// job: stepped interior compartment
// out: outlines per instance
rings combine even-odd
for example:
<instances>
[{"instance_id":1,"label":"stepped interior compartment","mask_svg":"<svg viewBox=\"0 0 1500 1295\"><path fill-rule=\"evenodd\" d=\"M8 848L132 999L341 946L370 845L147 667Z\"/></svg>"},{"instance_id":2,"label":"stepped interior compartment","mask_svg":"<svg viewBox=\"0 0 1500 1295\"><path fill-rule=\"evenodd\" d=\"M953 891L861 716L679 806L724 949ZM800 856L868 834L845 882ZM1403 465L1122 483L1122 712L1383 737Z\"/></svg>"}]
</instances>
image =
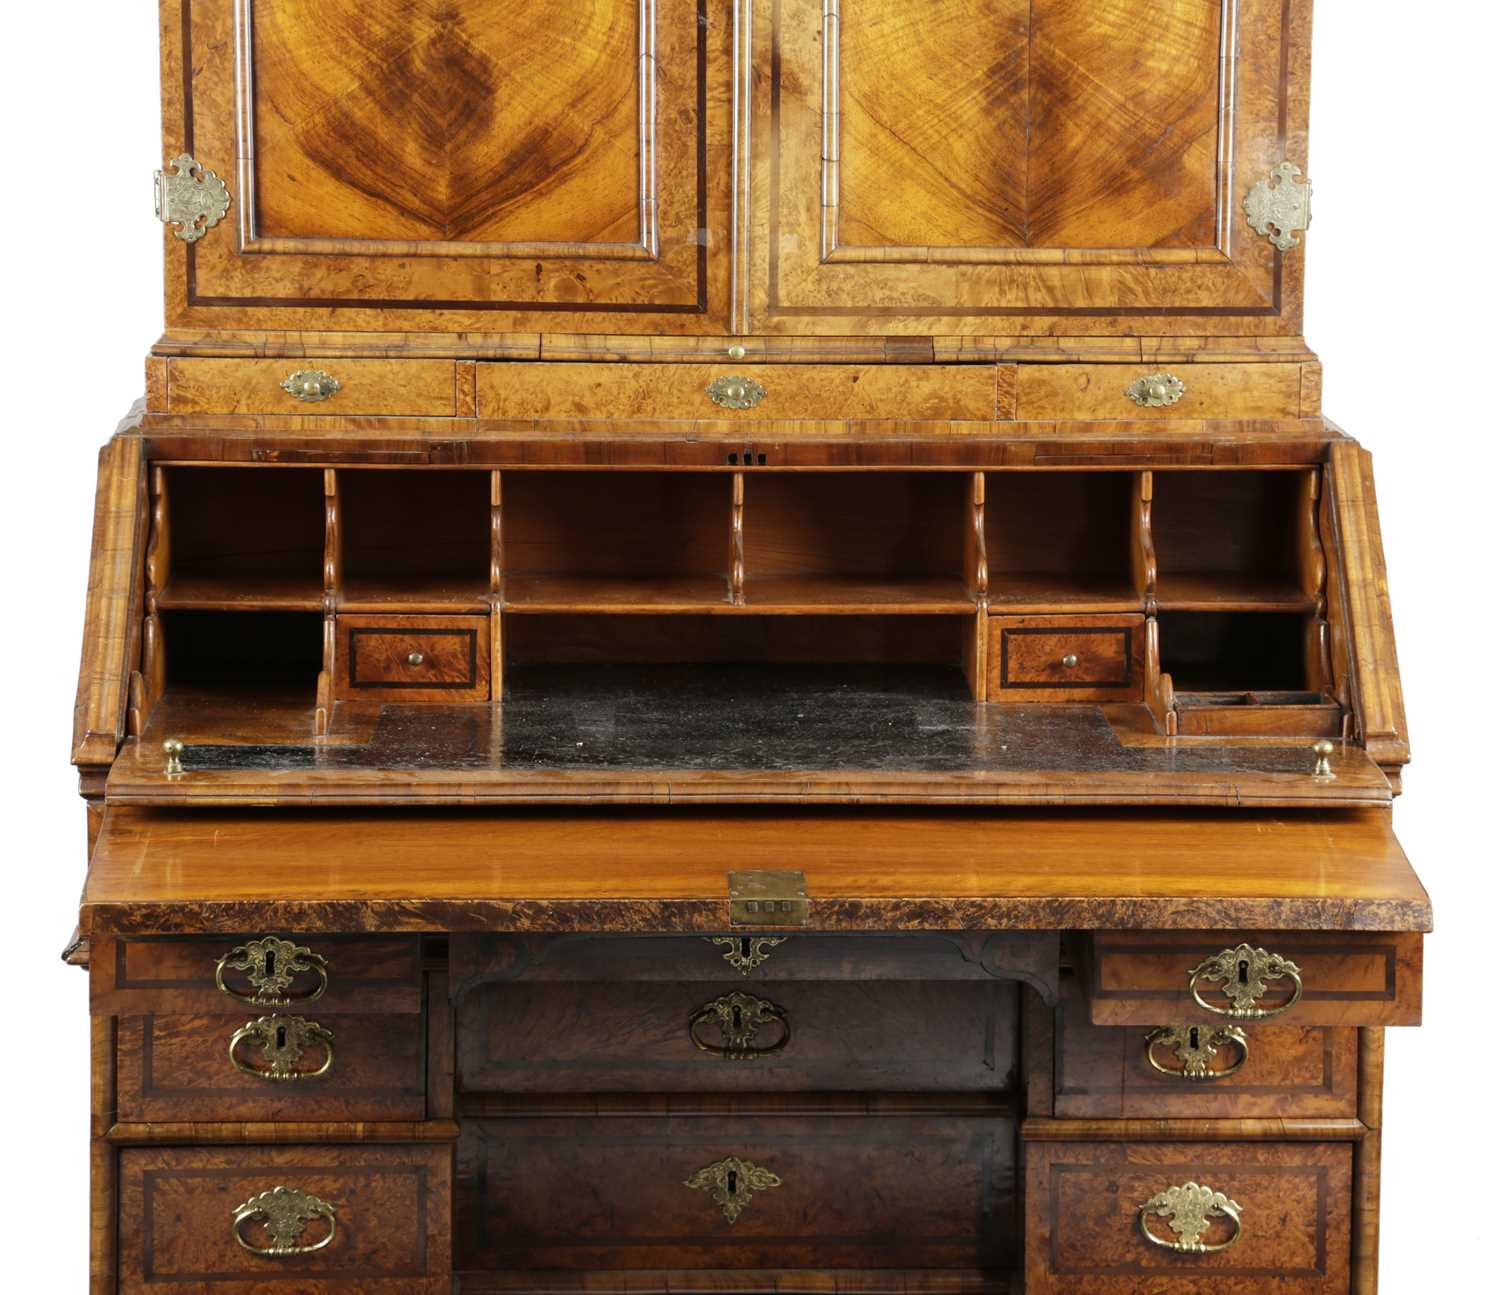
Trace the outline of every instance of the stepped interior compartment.
<instances>
[{"instance_id":1,"label":"stepped interior compartment","mask_svg":"<svg viewBox=\"0 0 1500 1295\"><path fill-rule=\"evenodd\" d=\"M320 614L274 611L248 616L231 611L178 611L167 611L163 618L167 686L170 691L221 692L240 695L249 700L260 694L297 697L305 706L311 706L323 658L323 619Z\"/></svg>"},{"instance_id":2,"label":"stepped interior compartment","mask_svg":"<svg viewBox=\"0 0 1500 1295\"><path fill-rule=\"evenodd\" d=\"M1309 673L1306 658L1307 617L1286 613L1211 612L1164 612L1158 617L1162 673L1170 674L1177 694L1301 694L1309 689Z\"/></svg>"}]
</instances>

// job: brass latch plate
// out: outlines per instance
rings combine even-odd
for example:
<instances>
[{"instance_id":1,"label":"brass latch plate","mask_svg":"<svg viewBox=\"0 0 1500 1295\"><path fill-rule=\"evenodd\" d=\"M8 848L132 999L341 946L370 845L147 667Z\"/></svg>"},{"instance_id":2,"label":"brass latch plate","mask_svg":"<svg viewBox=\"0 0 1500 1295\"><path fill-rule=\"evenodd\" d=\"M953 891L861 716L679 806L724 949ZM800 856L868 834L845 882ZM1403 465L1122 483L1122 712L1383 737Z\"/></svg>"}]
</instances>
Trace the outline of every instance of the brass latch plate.
<instances>
[{"instance_id":1,"label":"brass latch plate","mask_svg":"<svg viewBox=\"0 0 1500 1295\"><path fill-rule=\"evenodd\" d=\"M809 903L806 892L806 875L800 871L753 870L729 872L729 917L731 926L759 926L792 927L806 925L809 920Z\"/></svg>"}]
</instances>

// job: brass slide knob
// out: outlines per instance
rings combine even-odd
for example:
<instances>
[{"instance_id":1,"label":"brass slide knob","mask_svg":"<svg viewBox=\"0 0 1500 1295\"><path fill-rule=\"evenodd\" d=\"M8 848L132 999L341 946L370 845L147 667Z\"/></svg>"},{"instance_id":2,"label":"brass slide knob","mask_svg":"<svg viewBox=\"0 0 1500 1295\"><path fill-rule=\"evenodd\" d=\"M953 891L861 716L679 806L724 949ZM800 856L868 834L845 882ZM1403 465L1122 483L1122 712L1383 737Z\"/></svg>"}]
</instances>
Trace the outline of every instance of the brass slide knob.
<instances>
[{"instance_id":1,"label":"brass slide knob","mask_svg":"<svg viewBox=\"0 0 1500 1295\"><path fill-rule=\"evenodd\" d=\"M1330 758L1335 748L1333 743L1325 739L1314 743L1313 749L1316 759L1313 774L1314 778L1330 779L1336 776L1332 768Z\"/></svg>"},{"instance_id":2,"label":"brass slide knob","mask_svg":"<svg viewBox=\"0 0 1500 1295\"><path fill-rule=\"evenodd\" d=\"M186 746L179 738L169 738L162 742L162 747L165 758L164 772L168 776L174 776L181 775L184 771L181 758Z\"/></svg>"}]
</instances>

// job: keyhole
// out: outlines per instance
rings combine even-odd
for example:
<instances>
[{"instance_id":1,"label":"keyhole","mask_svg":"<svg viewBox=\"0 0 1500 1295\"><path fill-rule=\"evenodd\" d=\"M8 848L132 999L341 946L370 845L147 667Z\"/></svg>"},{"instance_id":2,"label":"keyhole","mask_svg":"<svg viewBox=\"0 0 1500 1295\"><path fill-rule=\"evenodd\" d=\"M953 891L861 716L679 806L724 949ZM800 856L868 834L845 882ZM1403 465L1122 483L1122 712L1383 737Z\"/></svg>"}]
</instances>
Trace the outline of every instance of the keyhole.
<instances>
[{"instance_id":1,"label":"keyhole","mask_svg":"<svg viewBox=\"0 0 1500 1295\"><path fill-rule=\"evenodd\" d=\"M736 1170L730 1170L727 1179L727 1190L729 1195L733 1196L737 1194L737 1184L738 1178Z\"/></svg>"},{"instance_id":2,"label":"keyhole","mask_svg":"<svg viewBox=\"0 0 1500 1295\"><path fill-rule=\"evenodd\" d=\"M1196 1051L1199 1047L1199 1031L1198 1027L1191 1027L1189 1035L1189 1044L1191 1049Z\"/></svg>"},{"instance_id":3,"label":"keyhole","mask_svg":"<svg viewBox=\"0 0 1500 1295\"><path fill-rule=\"evenodd\" d=\"M742 1010L738 1005L732 1008L732 1026L735 1031L741 1030L742 1026L743 1015Z\"/></svg>"},{"instance_id":4,"label":"keyhole","mask_svg":"<svg viewBox=\"0 0 1500 1295\"><path fill-rule=\"evenodd\" d=\"M264 974L268 979L274 976L275 968L275 952L269 951L265 954L264 967Z\"/></svg>"},{"instance_id":5,"label":"keyhole","mask_svg":"<svg viewBox=\"0 0 1500 1295\"><path fill-rule=\"evenodd\" d=\"M748 958L751 953L751 940L747 937L742 937L740 944L740 951L742 957Z\"/></svg>"},{"instance_id":6,"label":"keyhole","mask_svg":"<svg viewBox=\"0 0 1500 1295\"><path fill-rule=\"evenodd\" d=\"M276 1048L279 1050L286 1048L286 1028L283 1026L279 1026L276 1031Z\"/></svg>"},{"instance_id":7,"label":"keyhole","mask_svg":"<svg viewBox=\"0 0 1500 1295\"><path fill-rule=\"evenodd\" d=\"M1238 966L1238 978L1241 985L1248 985L1248 960L1240 960Z\"/></svg>"}]
</instances>

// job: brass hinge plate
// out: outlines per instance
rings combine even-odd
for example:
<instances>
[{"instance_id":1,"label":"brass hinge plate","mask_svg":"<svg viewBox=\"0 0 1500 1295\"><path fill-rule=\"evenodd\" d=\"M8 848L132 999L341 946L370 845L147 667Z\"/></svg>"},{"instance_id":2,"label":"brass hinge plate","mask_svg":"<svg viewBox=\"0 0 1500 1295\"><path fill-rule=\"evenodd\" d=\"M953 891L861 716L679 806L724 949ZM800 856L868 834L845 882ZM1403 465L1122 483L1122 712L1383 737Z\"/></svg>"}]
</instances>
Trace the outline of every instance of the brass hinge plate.
<instances>
[{"instance_id":1,"label":"brass hinge plate","mask_svg":"<svg viewBox=\"0 0 1500 1295\"><path fill-rule=\"evenodd\" d=\"M800 871L755 870L730 872L728 876L729 892L729 917L731 926L761 926L786 927L805 926L809 920L809 903L807 895L805 874Z\"/></svg>"}]
</instances>

